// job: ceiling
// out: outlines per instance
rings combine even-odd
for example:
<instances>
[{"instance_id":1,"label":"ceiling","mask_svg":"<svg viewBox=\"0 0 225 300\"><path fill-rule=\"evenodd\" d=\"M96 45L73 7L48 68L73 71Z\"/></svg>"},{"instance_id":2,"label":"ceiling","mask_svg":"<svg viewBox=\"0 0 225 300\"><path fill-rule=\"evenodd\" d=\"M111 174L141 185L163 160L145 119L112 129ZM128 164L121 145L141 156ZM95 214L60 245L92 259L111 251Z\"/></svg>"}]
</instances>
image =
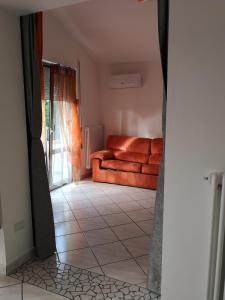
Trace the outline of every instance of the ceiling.
<instances>
[{"instance_id":1,"label":"ceiling","mask_svg":"<svg viewBox=\"0 0 225 300\"><path fill-rule=\"evenodd\" d=\"M148 0L140 3L136 0L0 0L0 6L11 10L20 15L40 11L50 10L45 13L45 17L49 13L55 15L70 33L73 38L81 43L96 61L102 63L112 63L145 61L158 60L159 58L158 40L157 19L157 0Z\"/></svg>"},{"instance_id":2,"label":"ceiling","mask_svg":"<svg viewBox=\"0 0 225 300\"><path fill-rule=\"evenodd\" d=\"M54 14L66 28L76 40L80 42L97 62L104 63L119 63L145 61L158 60L159 58L157 19L157 0L151 0L140 3L135 0L90 0L75 5L57 9L49 13ZM48 17L48 12L44 15Z\"/></svg>"},{"instance_id":3,"label":"ceiling","mask_svg":"<svg viewBox=\"0 0 225 300\"><path fill-rule=\"evenodd\" d=\"M0 0L0 6L13 11L17 14L20 15L26 14L34 12L43 11L48 9L52 9L81 2L84 1L88 1L86 0Z\"/></svg>"}]
</instances>

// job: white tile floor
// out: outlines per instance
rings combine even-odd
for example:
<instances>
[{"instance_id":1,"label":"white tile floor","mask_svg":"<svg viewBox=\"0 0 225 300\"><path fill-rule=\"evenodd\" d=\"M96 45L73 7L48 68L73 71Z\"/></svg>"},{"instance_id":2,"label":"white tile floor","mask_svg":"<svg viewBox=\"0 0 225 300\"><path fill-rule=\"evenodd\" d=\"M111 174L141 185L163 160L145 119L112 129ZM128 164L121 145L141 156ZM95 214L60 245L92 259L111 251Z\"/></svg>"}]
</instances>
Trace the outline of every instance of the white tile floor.
<instances>
[{"instance_id":1,"label":"white tile floor","mask_svg":"<svg viewBox=\"0 0 225 300\"><path fill-rule=\"evenodd\" d=\"M39 288L25 283L22 286L21 282L17 280L10 277L1 275L0 278L0 300L66 300L66 298L52 293L48 291Z\"/></svg>"},{"instance_id":2,"label":"white tile floor","mask_svg":"<svg viewBox=\"0 0 225 300\"><path fill-rule=\"evenodd\" d=\"M80 268L88 269L101 274L104 273L111 277L134 284L146 285L146 279L150 238L152 230L155 198L155 191L138 188L101 183L95 183L90 180L86 180L76 184L71 184L56 190L51 193L54 216L57 248L58 255L61 262L67 263Z\"/></svg>"}]
</instances>

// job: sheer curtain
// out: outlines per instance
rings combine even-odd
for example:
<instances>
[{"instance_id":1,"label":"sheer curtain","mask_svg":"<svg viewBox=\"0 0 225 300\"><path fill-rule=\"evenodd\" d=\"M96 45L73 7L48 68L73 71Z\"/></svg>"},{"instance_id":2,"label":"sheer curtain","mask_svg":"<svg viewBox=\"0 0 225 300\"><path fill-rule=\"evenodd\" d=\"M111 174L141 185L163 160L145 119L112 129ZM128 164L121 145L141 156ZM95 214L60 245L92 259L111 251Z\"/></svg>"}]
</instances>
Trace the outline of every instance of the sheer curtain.
<instances>
[{"instance_id":1,"label":"sheer curtain","mask_svg":"<svg viewBox=\"0 0 225 300\"><path fill-rule=\"evenodd\" d=\"M51 65L51 98L53 101L53 107L55 123L54 124L55 128L54 129L55 138L52 140L54 141L53 148L57 149L61 156L61 176L61 180L67 181L65 183L72 181L76 181L80 180L81 150L81 132L78 111L78 100L76 96L76 71L69 68L62 67L58 65ZM52 169L59 163L56 154L54 159L52 161Z\"/></svg>"}]
</instances>

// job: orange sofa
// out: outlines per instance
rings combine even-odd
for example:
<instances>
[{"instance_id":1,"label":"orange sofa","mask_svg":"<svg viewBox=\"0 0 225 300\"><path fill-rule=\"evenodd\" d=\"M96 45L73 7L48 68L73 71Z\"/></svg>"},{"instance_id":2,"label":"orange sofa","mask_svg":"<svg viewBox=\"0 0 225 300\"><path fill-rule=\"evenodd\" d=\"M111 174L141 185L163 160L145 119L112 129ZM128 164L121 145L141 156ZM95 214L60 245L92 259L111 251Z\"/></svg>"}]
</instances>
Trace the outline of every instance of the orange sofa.
<instances>
[{"instance_id":1,"label":"orange sofa","mask_svg":"<svg viewBox=\"0 0 225 300\"><path fill-rule=\"evenodd\" d=\"M106 150L99 151L91 154L92 166L92 171L93 181L100 182L105 182L124 185L133 186L151 189L157 189L157 182L162 154L163 148L163 138L152 139L135 137L121 136L109 136L108 138Z\"/></svg>"}]
</instances>

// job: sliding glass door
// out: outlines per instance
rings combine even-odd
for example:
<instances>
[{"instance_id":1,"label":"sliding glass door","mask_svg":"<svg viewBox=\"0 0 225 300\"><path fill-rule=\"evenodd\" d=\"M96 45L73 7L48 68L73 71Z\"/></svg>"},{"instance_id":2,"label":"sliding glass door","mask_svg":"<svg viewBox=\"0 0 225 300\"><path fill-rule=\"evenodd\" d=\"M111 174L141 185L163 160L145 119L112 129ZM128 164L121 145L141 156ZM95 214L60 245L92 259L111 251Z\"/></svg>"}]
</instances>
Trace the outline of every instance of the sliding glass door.
<instances>
[{"instance_id":1,"label":"sliding glass door","mask_svg":"<svg viewBox=\"0 0 225 300\"><path fill-rule=\"evenodd\" d=\"M60 186L68 183L72 182L72 165L69 159L70 155L69 150L67 146L67 132L65 132L62 125L63 121L63 117L61 109L61 102L57 101L54 101L52 107L53 113L52 111L53 116L52 121L53 126L52 133L52 139L50 151L51 161L51 175L52 181L51 183L52 187ZM70 110L70 107L67 108Z\"/></svg>"},{"instance_id":2,"label":"sliding glass door","mask_svg":"<svg viewBox=\"0 0 225 300\"><path fill-rule=\"evenodd\" d=\"M53 189L72 182L72 165L69 159L70 156L69 149L67 146L68 133L64 129L63 124L62 103L59 101L55 101L51 99L50 82L51 81L50 68L45 66L44 70L45 102L43 104L43 128L42 141L44 146L46 162L47 169L50 189ZM69 114L70 107L67 107L68 113Z\"/></svg>"}]
</instances>

